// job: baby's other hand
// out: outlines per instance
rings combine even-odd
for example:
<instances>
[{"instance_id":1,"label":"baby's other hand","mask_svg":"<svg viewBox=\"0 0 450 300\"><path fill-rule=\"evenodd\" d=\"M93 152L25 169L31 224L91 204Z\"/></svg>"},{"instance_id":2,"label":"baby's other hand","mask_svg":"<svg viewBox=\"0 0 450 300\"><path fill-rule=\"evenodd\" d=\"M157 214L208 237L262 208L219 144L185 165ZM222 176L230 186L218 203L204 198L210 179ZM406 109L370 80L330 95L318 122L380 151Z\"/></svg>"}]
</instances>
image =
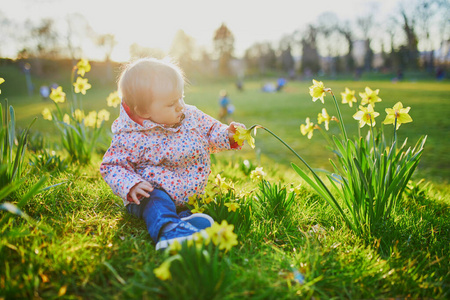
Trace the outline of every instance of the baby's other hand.
<instances>
[{"instance_id":1,"label":"baby's other hand","mask_svg":"<svg viewBox=\"0 0 450 300\"><path fill-rule=\"evenodd\" d=\"M152 192L154 188L153 187L150 183L146 181L142 181L137 184L131 188L127 196L128 201L136 203L138 206L140 203L140 199L150 197L149 191L150 192Z\"/></svg>"}]
</instances>

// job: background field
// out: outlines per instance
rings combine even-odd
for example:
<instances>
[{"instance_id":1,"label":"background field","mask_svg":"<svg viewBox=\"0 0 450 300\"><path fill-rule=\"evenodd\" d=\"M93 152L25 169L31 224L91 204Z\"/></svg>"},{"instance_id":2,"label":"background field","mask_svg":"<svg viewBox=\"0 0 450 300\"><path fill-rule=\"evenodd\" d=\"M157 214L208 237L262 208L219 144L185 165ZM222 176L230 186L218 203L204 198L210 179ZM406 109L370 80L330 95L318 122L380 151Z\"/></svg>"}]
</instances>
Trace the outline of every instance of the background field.
<instances>
[{"instance_id":1,"label":"background field","mask_svg":"<svg viewBox=\"0 0 450 300\"><path fill-rule=\"evenodd\" d=\"M320 101L313 103L308 92L312 81L289 81L285 89L279 93L263 93L260 88L264 82L275 82L276 78L249 79L244 82L244 92L237 91L232 80L192 80L184 93L186 103L194 105L211 115L217 117L218 109L218 94L221 89L226 89L236 110L233 119L248 126L259 124L269 128L287 142L315 168L327 169L331 166L328 161L331 153L326 147L326 143L320 132L316 131L311 141L300 134L299 126L308 117L316 123L317 115L323 107ZM363 92L366 85L372 89L380 89L379 95L383 101L376 104L375 110L381 114L376 120L379 127L385 116L384 108L392 107L398 100L411 108L410 114L413 119L413 123L402 125L398 133L401 141L407 137L409 145L414 145L420 136L424 135L428 136L424 153L415 178L425 178L440 184L447 184L450 178L450 121L448 117L450 110L450 84L446 81L437 82L433 80L417 80L421 75L413 74L402 82L391 82L388 77L371 77L385 80L364 80L360 81L316 79L324 81L326 86L331 88L340 102L340 94L346 87L356 90L356 94ZM44 107L54 108L51 100L43 101L37 93L29 98L26 91L25 77L19 70L12 66L1 68L1 73L7 82L2 85L2 95L16 108L16 116L19 126L25 127L35 115L39 118L32 130L47 133L50 139L53 128L51 123L42 119L40 114ZM261 131L256 137L256 150L245 147L242 156L262 160L262 162L287 164L295 159L290 152L271 136ZM83 98L83 107L86 111L107 108L111 113L111 119L106 125L109 131L111 122L118 116L118 109L106 107L106 97L116 88L114 82L105 82L103 74L95 73L95 65L92 72L87 76L94 87ZM357 108L342 104L341 109L350 136L356 135L358 131L357 123L352 117ZM70 82L69 75L56 73L53 78L40 79L34 78L35 87L53 82L61 82L65 90L69 92L69 87L63 83ZM336 114L331 96L327 95L325 106L330 115ZM330 134L338 133L337 123L331 123ZM392 131L393 125L386 126L388 136ZM367 126L362 129L363 135L368 131ZM105 148L110 140L104 140Z\"/></svg>"}]
</instances>

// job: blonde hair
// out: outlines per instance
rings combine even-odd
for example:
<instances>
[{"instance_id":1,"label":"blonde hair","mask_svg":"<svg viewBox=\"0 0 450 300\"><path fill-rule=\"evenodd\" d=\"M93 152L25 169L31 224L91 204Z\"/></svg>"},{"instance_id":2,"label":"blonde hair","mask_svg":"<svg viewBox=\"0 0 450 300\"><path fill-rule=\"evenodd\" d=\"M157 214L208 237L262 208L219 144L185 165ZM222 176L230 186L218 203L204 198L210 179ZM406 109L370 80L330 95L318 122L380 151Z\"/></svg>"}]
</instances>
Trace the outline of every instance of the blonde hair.
<instances>
[{"instance_id":1,"label":"blonde hair","mask_svg":"<svg viewBox=\"0 0 450 300\"><path fill-rule=\"evenodd\" d=\"M118 88L119 94L122 99L133 112L141 116L145 115L149 113L149 105L154 99L153 91L155 87L170 90L177 90L181 93L183 93L185 81L184 73L171 58L165 58L161 60L154 58L142 58L125 65L118 81Z\"/></svg>"},{"instance_id":2,"label":"blonde hair","mask_svg":"<svg viewBox=\"0 0 450 300\"><path fill-rule=\"evenodd\" d=\"M222 98L223 97L227 96L227 91L223 89L221 90L220 90L219 94Z\"/></svg>"}]
</instances>

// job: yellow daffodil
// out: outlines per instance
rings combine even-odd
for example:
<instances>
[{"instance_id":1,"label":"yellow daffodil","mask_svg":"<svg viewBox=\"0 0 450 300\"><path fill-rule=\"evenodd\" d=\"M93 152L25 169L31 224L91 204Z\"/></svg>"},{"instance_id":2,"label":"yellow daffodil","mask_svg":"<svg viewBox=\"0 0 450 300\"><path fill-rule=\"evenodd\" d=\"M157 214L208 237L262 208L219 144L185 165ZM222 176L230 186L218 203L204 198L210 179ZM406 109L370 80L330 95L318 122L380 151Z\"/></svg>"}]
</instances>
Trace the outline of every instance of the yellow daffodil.
<instances>
[{"instance_id":1,"label":"yellow daffodil","mask_svg":"<svg viewBox=\"0 0 450 300\"><path fill-rule=\"evenodd\" d=\"M63 122L67 124L70 124L70 116L68 114L64 114L63 118Z\"/></svg>"},{"instance_id":2,"label":"yellow daffodil","mask_svg":"<svg viewBox=\"0 0 450 300\"><path fill-rule=\"evenodd\" d=\"M224 249L228 251L234 246L238 244L237 239L237 235L233 232L234 226L233 224L228 225L227 221L224 219L220 225L216 222L210 227L205 229L209 236L212 242L217 246L219 246L220 250Z\"/></svg>"},{"instance_id":3,"label":"yellow daffodil","mask_svg":"<svg viewBox=\"0 0 450 300\"><path fill-rule=\"evenodd\" d=\"M215 180L215 184L218 186L220 186L222 181L226 179L224 178L222 178L220 174L217 174Z\"/></svg>"},{"instance_id":4,"label":"yellow daffodil","mask_svg":"<svg viewBox=\"0 0 450 300\"><path fill-rule=\"evenodd\" d=\"M59 86L55 89L52 88L52 89L51 93L49 97L56 103L63 103L65 100L66 95L63 91L61 86Z\"/></svg>"},{"instance_id":5,"label":"yellow daffodil","mask_svg":"<svg viewBox=\"0 0 450 300\"><path fill-rule=\"evenodd\" d=\"M88 114L84 119L84 125L87 127L95 127L97 123L96 124L97 118L97 113L96 111L92 111L88 113Z\"/></svg>"},{"instance_id":6,"label":"yellow daffodil","mask_svg":"<svg viewBox=\"0 0 450 300\"><path fill-rule=\"evenodd\" d=\"M321 113L318 114L318 124L325 123L325 128L328 132L329 128L329 123L331 120L332 119L327 112L325 108L323 108Z\"/></svg>"},{"instance_id":7,"label":"yellow daffodil","mask_svg":"<svg viewBox=\"0 0 450 300\"><path fill-rule=\"evenodd\" d=\"M236 127L236 131L234 135L233 134L233 138L241 147L244 143L244 141L248 141L246 142L253 148L255 148L255 141L253 137L251 135L251 129L246 129L242 127Z\"/></svg>"},{"instance_id":8,"label":"yellow daffodil","mask_svg":"<svg viewBox=\"0 0 450 300\"><path fill-rule=\"evenodd\" d=\"M173 255L179 252L182 248L182 247L179 241L177 240L174 241L174 242L170 244L169 249L170 254Z\"/></svg>"},{"instance_id":9,"label":"yellow daffodil","mask_svg":"<svg viewBox=\"0 0 450 300\"><path fill-rule=\"evenodd\" d=\"M374 91L372 90L368 87L366 87L364 93L359 93L360 97L362 98L361 103L361 105L371 104L373 108L374 107L376 102L380 102L382 101L380 97L378 97L379 89L377 89Z\"/></svg>"},{"instance_id":10,"label":"yellow daffodil","mask_svg":"<svg viewBox=\"0 0 450 300\"><path fill-rule=\"evenodd\" d=\"M351 90L346 87L345 90L345 92L341 93L342 101L343 105L344 104L348 103L351 108L353 106L353 102L357 103L357 100L355 96L355 91L353 90Z\"/></svg>"},{"instance_id":11,"label":"yellow daffodil","mask_svg":"<svg viewBox=\"0 0 450 300\"><path fill-rule=\"evenodd\" d=\"M254 169L256 170L252 170L250 174L250 179L251 177L252 181L258 181L263 180L266 174L263 170L263 167L258 167Z\"/></svg>"},{"instance_id":12,"label":"yellow daffodil","mask_svg":"<svg viewBox=\"0 0 450 300\"><path fill-rule=\"evenodd\" d=\"M219 249L221 250L225 249L227 251L231 250L232 247L238 244L237 239L237 235L233 232L234 226L233 224L228 225L227 221L223 220L220 226L221 226L221 230L219 232L220 242Z\"/></svg>"},{"instance_id":13,"label":"yellow daffodil","mask_svg":"<svg viewBox=\"0 0 450 300\"><path fill-rule=\"evenodd\" d=\"M227 203L223 204L227 207L228 207L228 212L232 212L230 211L236 212L236 210L240 208L240 207L239 203L233 202L229 203Z\"/></svg>"},{"instance_id":14,"label":"yellow daffodil","mask_svg":"<svg viewBox=\"0 0 450 300\"><path fill-rule=\"evenodd\" d=\"M194 246L198 248L196 249L201 249L203 245L203 244L207 245L209 244L209 240L204 238L200 232L197 232L192 235L192 239L188 239L186 242L186 243L188 247L192 247Z\"/></svg>"},{"instance_id":15,"label":"yellow daffodil","mask_svg":"<svg viewBox=\"0 0 450 300\"><path fill-rule=\"evenodd\" d=\"M225 231L222 236L221 243L219 247L219 249L227 251L231 250L232 247L238 244L237 237L237 235L231 231L234 229L230 229L232 230ZM233 226L233 227L235 226L231 225L229 226Z\"/></svg>"},{"instance_id":16,"label":"yellow daffodil","mask_svg":"<svg viewBox=\"0 0 450 300\"><path fill-rule=\"evenodd\" d=\"M5 82L4 78L1 78L0 76L0 84L4 83ZM1 93L1 88L0 90L0 95Z\"/></svg>"},{"instance_id":17,"label":"yellow daffodil","mask_svg":"<svg viewBox=\"0 0 450 300\"><path fill-rule=\"evenodd\" d=\"M386 119L382 122L385 124L395 124L396 122L396 129L398 129L399 128L401 124L406 123L412 122L412 119L408 113L409 113L410 107L403 108L403 106L401 102L397 102L392 109L390 108L386 108L385 110L387 114Z\"/></svg>"},{"instance_id":18,"label":"yellow daffodil","mask_svg":"<svg viewBox=\"0 0 450 300\"><path fill-rule=\"evenodd\" d=\"M214 224L210 227L206 228L205 230L210 238L211 242L215 245L218 245L219 241L219 237L218 233L220 229L220 225L216 222L214 222Z\"/></svg>"},{"instance_id":19,"label":"yellow daffodil","mask_svg":"<svg viewBox=\"0 0 450 300\"><path fill-rule=\"evenodd\" d=\"M291 186L289 190L289 192L294 192L292 193L300 194L301 190L301 185L296 186L294 187L291 183Z\"/></svg>"},{"instance_id":20,"label":"yellow daffodil","mask_svg":"<svg viewBox=\"0 0 450 300\"><path fill-rule=\"evenodd\" d=\"M224 180L227 178L222 178L219 173L216 177L215 182L216 185L220 187L221 190L227 190L234 189L234 186L232 182L228 183Z\"/></svg>"},{"instance_id":21,"label":"yellow daffodil","mask_svg":"<svg viewBox=\"0 0 450 300\"><path fill-rule=\"evenodd\" d=\"M210 239L208 235L207 234L205 235L200 232L197 232L193 234L193 236L192 240L187 241L189 246L189 242L193 241L197 247L201 247L203 244L208 245L210 241Z\"/></svg>"},{"instance_id":22,"label":"yellow daffodil","mask_svg":"<svg viewBox=\"0 0 450 300\"><path fill-rule=\"evenodd\" d=\"M311 121L310 123L310 119L308 116L306 119L306 124L301 124L300 129L302 135L308 135L308 139L311 139L313 135L314 125Z\"/></svg>"},{"instance_id":23,"label":"yellow daffodil","mask_svg":"<svg viewBox=\"0 0 450 300\"><path fill-rule=\"evenodd\" d=\"M90 89L91 87L92 86L88 83L88 79L86 78L84 79L80 77L78 77L76 81L73 85L74 87L75 93L81 93L84 95L86 94L86 90Z\"/></svg>"},{"instance_id":24,"label":"yellow daffodil","mask_svg":"<svg viewBox=\"0 0 450 300\"><path fill-rule=\"evenodd\" d=\"M325 88L323 82L319 81L317 81L313 79L313 85L309 87L310 93L313 99L311 99L315 102L318 99L320 99L323 104L324 102L324 97L326 94L326 92L330 92L332 90L328 88Z\"/></svg>"},{"instance_id":25,"label":"yellow daffodil","mask_svg":"<svg viewBox=\"0 0 450 300\"><path fill-rule=\"evenodd\" d=\"M83 111L79 109L75 109L74 114L73 112L73 116L77 122L82 122L82 121L85 117L84 113Z\"/></svg>"},{"instance_id":26,"label":"yellow daffodil","mask_svg":"<svg viewBox=\"0 0 450 300\"><path fill-rule=\"evenodd\" d=\"M204 203L207 204L211 203L213 201L213 197L212 197L208 195L208 197L207 195L204 199Z\"/></svg>"},{"instance_id":27,"label":"yellow daffodil","mask_svg":"<svg viewBox=\"0 0 450 300\"><path fill-rule=\"evenodd\" d=\"M193 195L193 196L188 197L188 205L196 205L198 200L197 201L198 197L197 195Z\"/></svg>"},{"instance_id":28,"label":"yellow daffodil","mask_svg":"<svg viewBox=\"0 0 450 300\"><path fill-rule=\"evenodd\" d=\"M102 120L107 121L109 120L110 114L106 109L103 109L98 112L98 119Z\"/></svg>"},{"instance_id":29,"label":"yellow daffodil","mask_svg":"<svg viewBox=\"0 0 450 300\"><path fill-rule=\"evenodd\" d=\"M43 117L46 121L47 120L51 121L52 119L52 115L51 111L47 108L44 108L44 110L42 112Z\"/></svg>"},{"instance_id":30,"label":"yellow daffodil","mask_svg":"<svg viewBox=\"0 0 450 300\"><path fill-rule=\"evenodd\" d=\"M161 280L165 281L166 280L171 279L170 266L170 261L165 261L157 268L155 268L153 272L154 272L155 276Z\"/></svg>"},{"instance_id":31,"label":"yellow daffodil","mask_svg":"<svg viewBox=\"0 0 450 300\"><path fill-rule=\"evenodd\" d=\"M85 73L90 71L91 69L91 67L89 61L85 59L81 59L77 64L77 74L82 75L80 76L85 76Z\"/></svg>"},{"instance_id":32,"label":"yellow daffodil","mask_svg":"<svg viewBox=\"0 0 450 300\"><path fill-rule=\"evenodd\" d=\"M110 93L108 97L107 98L107 105L110 107L117 107L121 102L121 100L117 91Z\"/></svg>"},{"instance_id":33,"label":"yellow daffodil","mask_svg":"<svg viewBox=\"0 0 450 300\"><path fill-rule=\"evenodd\" d=\"M353 118L360 121L360 126L361 128L366 124L370 126L374 126L376 124L375 119L379 114L379 113L374 111L372 106L370 103L367 108L362 106L359 107L361 111L359 111L353 115Z\"/></svg>"},{"instance_id":34,"label":"yellow daffodil","mask_svg":"<svg viewBox=\"0 0 450 300\"><path fill-rule=\"evenodd\" d=\"M204 208L199 206L198 203L195 203L194 205L194 209L193 209L190 211L194 214L196 213L200 213L204 212L205 209Z\"/></svg>"}]
</instances>

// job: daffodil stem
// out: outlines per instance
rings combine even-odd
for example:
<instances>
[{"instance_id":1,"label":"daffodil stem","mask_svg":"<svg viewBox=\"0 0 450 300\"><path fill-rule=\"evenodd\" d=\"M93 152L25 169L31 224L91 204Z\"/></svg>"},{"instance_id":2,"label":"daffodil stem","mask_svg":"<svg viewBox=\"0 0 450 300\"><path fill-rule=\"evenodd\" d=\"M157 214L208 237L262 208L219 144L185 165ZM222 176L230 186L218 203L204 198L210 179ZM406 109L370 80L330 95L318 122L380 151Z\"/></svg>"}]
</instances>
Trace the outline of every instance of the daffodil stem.
<instances>
[{"instance_id":1,"label":"daffodil stem","mask_svg":"<svg viewBox=\"0 0 450 300\"><path fill-rule=\"evenodd\" d=\"M313 171L312 169L302 157L285 142L274 133L268 129L262 126L260 126L256 125L251 127L253 128L257 126L263 129L269 133L277 139L284 145L298 158L312 171Z\"/></svg>"},{"instance_id":2,"label":"daffodil stem","mask_svg":"<svg viewBox=\"0 0 450 300\"><path fill-rule=\"evenodd\" d=\"M375 140L373 126L372 118L371 117L370 132L371 130L372 140L374 152L378 151L377 150L375 142Z\"/></svg>"},{"instance_id":3,"label":"daffodil stem","mask_svg":"<svg viewBox=\"0 0 450 300\"><path fill-rule=\"evenodd\" d=\"M71 89L73 102L75 109L77 108L81 110L82 110L81 103L79 105L76 93L74 91L75 76L75 72L77 69L77 67L75 65L72 70L71 77ZM72 112L73 114L73 111Z\"/></svg>"},{"instance_id":4,"label":"daffodil stem","mask_svg":"<svg viewBox=\"0 0 450 300\"><path fill-rule=\"evenodd\" d=\"M333 195L325 184L317 174L300 155L294 150L285 142L270 130L262 126L258 125L253 125L250 129L250 130L254 128L261 128L268 132L269 133L277 139L284 145L310 170L314 177L318 186L324 190L323 193L329 196L329 199L326 200L330 202L328 203L333 203L333 204L339 211L344 218L347 224L352 228L353 228L353 226L347 218L343 211L337 202Z\"/></svg>"},{"instance_id":5,"label":"daffodil stem","mask_svg":"<svg viewBox=\"0 0 450 300\"><path fill-rule=\"evenodd\" d=\"M394 128L394 142L397 147L397 117L395 117Z\"/></svg>"},{"instance_id":6,"label":"daffodil stem","mask_svg":"<svg viewBox=\"0 0 450 300\"><path fill-rule=\"evenodd\" d=\"M358 124L357 128L358 126L358 137L361 137L361 128L359 124ZM359 109L356 109L356 113L358 110Z\"/></svg>"},{"instance_id":7,"label":"daffodil stem","mask_svg":"<svg viewBox=\"0 0 450 300\"><path fill-rule=\"evenodd\" d=\"M262 126L256 125L255 125L250 128L252 129L255 127L261 128L268 132L269 133L277 139L291 151L296 157L302 161L305 166L309 169L317 180L320 181L321 185L327 190L328 194L332 195L331 194L328 189L317 174L302 157L285 142L274 133L268 129Z\"/></svg>"},{"instance_id":8,"label":"daffodil stem","mask_svg":"<svg viewBox=\"0 0 450 300\"><path fill-rule=\"evenodd\" d=\"M340 122L339 122L341 129L341 130L343 134L345 139L345 143L347 143L348 138L344 124L344 123L340 109L335 96L333 92L332 91L330 92L334 100L334 102L338 115Z\"/></svg>"},{"instance_id":9,"label":"daffodil stem","mask_svg":"<svg viewBox=\"0 0 450 300\"><path fill-rule=\"evenodd\" d=\"M318 127L318 129L321 133L322 135L330 146L334 145L333 144L330 138L322 129L323 128Z\"/></svg>"}]
</instances>

